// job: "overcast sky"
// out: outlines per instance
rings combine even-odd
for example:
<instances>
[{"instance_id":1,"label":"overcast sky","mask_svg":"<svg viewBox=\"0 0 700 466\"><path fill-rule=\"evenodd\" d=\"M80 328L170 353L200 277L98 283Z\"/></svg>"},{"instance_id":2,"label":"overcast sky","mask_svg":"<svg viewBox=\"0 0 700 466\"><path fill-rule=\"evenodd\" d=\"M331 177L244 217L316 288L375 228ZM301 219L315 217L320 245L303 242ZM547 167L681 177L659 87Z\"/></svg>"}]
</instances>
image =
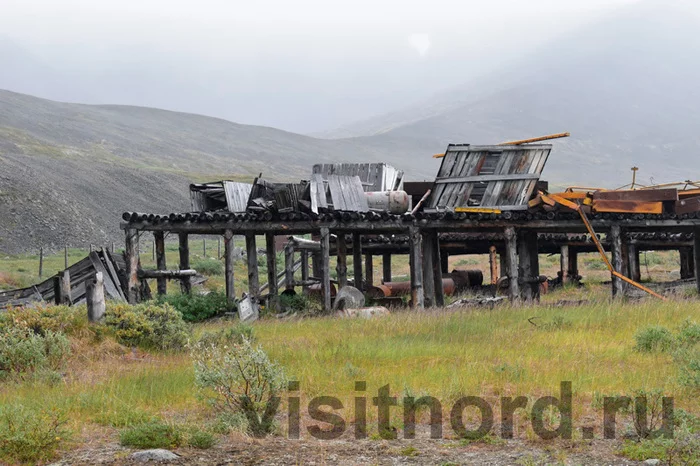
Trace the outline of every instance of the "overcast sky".
<instances>
[{"instance_id":1,"label":"overcast sky","mask_svg":"<svg viewBox=\"0 0 700 466\"><path fill-rule=\"evenodd\" d=\"M635 0L550 0L432 1L368 0L339 1L323 0L197 0L0 0L0 58L11 65L0 72L0 87L60 100L141 105L207 114L243 123L267 125L310 134L408 105L525 55L549 40Z\"/></svg>"}]
</instances>

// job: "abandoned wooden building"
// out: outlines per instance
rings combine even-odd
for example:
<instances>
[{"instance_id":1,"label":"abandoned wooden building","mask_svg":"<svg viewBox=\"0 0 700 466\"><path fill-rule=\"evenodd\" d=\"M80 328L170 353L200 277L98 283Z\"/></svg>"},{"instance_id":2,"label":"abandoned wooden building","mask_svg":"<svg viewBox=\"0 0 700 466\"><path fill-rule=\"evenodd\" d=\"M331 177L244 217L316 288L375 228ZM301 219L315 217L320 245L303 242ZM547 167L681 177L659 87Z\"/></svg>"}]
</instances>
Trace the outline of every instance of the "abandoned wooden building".
<instances>
[{"instance_id":1,"label":"abandoned wooden building","mask_svg":"<svg viewBox=\"0 0 700 466\"><path fill-rule=\"evenodd\" d=\"M700 277L700 190L693 185L626 190L572 189L562 193L549 193L539 178L553 146L546 144L490 146L449 145L434 182L407 183L401 171L382 163L315 165L308 181L296 183L271 183L259 178L252 184L224 182L191 186L193 212L162 214L126 212L123 216L128 301L140 300L140 279L156 278L158 293L165 293L167 279L179 279L183 292L190 292L189 235L217 235L223 237L227 297L236 300L233 237L241 234L246 240L248 290L237 290L256 298L262 297L258 267L258 237L264 237L267 267L265 296L272 307L278 301L278 278L284 277L285 289L320 287L324 309L331 309L334 284L341 288L348 284L347 255L353 257L352 283L365 292L376 284L372 283L374 257L382 257L382 282L392 282L391 257L398 254L409 255L411 305L419 308L444 304L443 278L449 275L447 257L460 254L489 254L493 265L491 282L506 278L508 298L528 302L538 300L540 287L539 254L561 254L561 281L574 280L579 276L577 256L580 252L611 251L612 294L620 297L628 286L639 286L639 252L646 250L678 250L681 255L681 278ZM148 271L139 269L138 235L151 232L156 244L157 270ZM169 270L165 258L165 234L179 236L179 270ZM275 241L277 236L291 237L286 248L284 264L277 264ZM335 259L336 280L331 279L331 257ZM300 268L301 280L295 280L295 266Z\"/></svg>"}]
</instances>

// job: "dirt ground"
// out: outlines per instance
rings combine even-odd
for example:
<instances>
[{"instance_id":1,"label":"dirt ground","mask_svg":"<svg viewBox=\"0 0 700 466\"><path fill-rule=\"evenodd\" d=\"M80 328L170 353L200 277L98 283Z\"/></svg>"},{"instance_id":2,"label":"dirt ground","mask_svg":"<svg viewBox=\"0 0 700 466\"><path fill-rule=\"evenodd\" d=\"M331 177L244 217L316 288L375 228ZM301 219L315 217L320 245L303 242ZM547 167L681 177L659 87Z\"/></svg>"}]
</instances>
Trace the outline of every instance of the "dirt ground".
<instances>
[{"instance_id":1,"label":"dirt ground","mask_svg":"<svg viewBox=\"0 0 700 466\"><path fill-rule=\"evenodd\" d=\"M181 458L168 464L186 465L234 464L253 465L284 465L297 464L320 465L403 465L420 464L443 465L533 465L556 464L579 465L635 465L640 463L620 457L615 454L619 444L614 441L599 440L589 441L528 442L521 440L505 441L497 445L479 444L464 444L454 440L336 440L332 441L308 440L293 440L277 437L258 439L243 437L229 437L210 450L173 449ZM78 450L66 453L55 465L111 464L122 465L139 464L128 458L134 450L121 447L116 441L85 446Z\"/></svg>"}]
</instances>

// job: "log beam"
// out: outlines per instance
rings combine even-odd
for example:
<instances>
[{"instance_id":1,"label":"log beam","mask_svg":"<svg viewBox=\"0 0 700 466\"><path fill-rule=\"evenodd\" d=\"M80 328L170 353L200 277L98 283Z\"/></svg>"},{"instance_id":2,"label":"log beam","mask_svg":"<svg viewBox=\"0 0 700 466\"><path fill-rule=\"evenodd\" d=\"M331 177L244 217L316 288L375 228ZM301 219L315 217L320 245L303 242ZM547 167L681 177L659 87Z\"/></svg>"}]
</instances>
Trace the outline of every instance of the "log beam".
<instances>
[{"instance_id":1,"label":"log beam","mask_svg":"<svg viewBox=\"0 0 700 466\"><path fill-rule=\"evenodd\" d=\"M519 282L517 244L517 235L514 228L506 228L504 231L505 244L506 248L506 260L508 283L508 295L512 303L520 300Z\"/></svg>"},{"instance_id":2,"label":"log beam","mask_svg":"<svg viewBox=\"0 0 700 466\"><path fill-rule=\"evenodd\" d=\"M622 234L620 226L616 224L611 226L610 233L610 242L612 255L612 259L611 263L614 269L617 273L624 274L623 265L623 255ZM613 275L612 277L612 293L613 297L622 297L624 294L624 282L619 278Z\"/></svg>"},{"instance_id":3,"label":"log beam","mask_svg":"<svg viewBox=\"0 0 700 466\"><path fill-rule=\"evenodd\" d=\"M421 309L425 306L424 298L423 279L423 271L422 258L423 254L422 247L422 238L420 231L417 227L410 227L409 232L410 262L411 296L411 307Z\"/></svg>"},{"instance_id":4,"label":"log beam","mask_svg":"<svg viewBox=\"0 0 700 466\"><path fill-rule=\"evenodd\" d=\"M268 286L268 305L271 309L276 311L279 307L279 302L277 278L277 265L275 243L275 237L274 233L265 233L266 247L267 272Z\"/></svg>"},{"instance_id":5,"label":"log beam","mask_svg":"<svg viewBox=\"0 0 700 466\"><path fill-rule=\"evenodd\" d=\"M127 285L127 301L132 304L139 302L139 285L138 280L139 250L138 246L139 238L139 231L132 229L127 229L125 232L125 254Z\"/></svg>"}]
</instances>

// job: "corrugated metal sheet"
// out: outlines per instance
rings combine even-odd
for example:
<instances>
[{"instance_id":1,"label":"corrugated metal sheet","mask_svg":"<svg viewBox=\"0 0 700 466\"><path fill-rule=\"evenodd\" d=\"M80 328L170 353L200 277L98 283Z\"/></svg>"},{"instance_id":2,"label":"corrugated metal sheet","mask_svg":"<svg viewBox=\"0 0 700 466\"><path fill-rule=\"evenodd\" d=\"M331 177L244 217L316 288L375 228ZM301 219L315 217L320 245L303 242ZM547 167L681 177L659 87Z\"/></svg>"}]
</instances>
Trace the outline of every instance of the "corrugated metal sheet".
<instances>
[{"instance_id":1,"label":"corrugated metal sheet","mask_svg":"<svg viewBox=\"0 0 700 466\"><path fill-rule=\"evenodd\" d=\"M399 190L403 189L403 180L404 172L393 167L385 163L340 163L336 164L317 164L313 166L312 173L322 175L323 179L328 180L329 175L359 176L365 192L390 191Z\"/></svg>"},{"instance_id":2,"label":"corrugated metal sheet","mask_svg":"<svg viewBox=\"0 0 700 466\"><path fill-rule=\"evenodd\" d=\"M551 151L551 145L491 146L450 145L446 151L426 210L454 209L461 207L472 207L491 208L503 210L527 210L527 202L532 194Z\"/></svg>"},{"instance_id":3,"label":"corrugated metal sheet","mask_svg":"<svg viewBox=\"0 0 700 466\"><path fill-rule=\"evenodd\" d=\"M228 211L237 213L246 211L248 201L252 188L252 184L228 181L224 181L223 186L225 193L226 200L228 208Z\"/></svg>"}]
</instances>

